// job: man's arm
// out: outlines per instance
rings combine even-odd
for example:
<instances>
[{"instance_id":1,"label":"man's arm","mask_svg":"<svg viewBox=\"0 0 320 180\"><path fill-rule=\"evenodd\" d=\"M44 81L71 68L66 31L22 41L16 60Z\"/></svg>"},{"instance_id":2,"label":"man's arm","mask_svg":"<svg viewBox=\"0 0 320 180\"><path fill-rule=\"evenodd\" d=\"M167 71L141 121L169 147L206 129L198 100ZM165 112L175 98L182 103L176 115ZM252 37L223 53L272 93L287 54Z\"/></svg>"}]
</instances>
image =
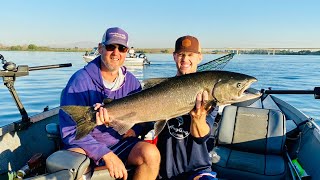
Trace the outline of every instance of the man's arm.
<instances>
[{"instance_id":1,"label":"man's arm","mask_svg":"<svg viewBox=\"0 0 320 180\"><path fill-rule=\"evenodd\" d=\"M190 131L192 136L197 138L201 138L204 137L210 133L210 128L206 121L206 118L208 111L205 107L208 100L208 92L206 91L203 92L198 94L197 95L195 108L190 112L191 120L191 124Z\"/></svg>"},{"instance_id":2,"label":"man's arm","mask_svg":"<svg viewBox=\"0 0 320 180\"><path fill-rule=\"evenodd\" d=\"M102 156L102 158L105 163L105 168L109 170L110 176L117 179L122 178L125 180L127 179L127 171L124 164L120 158L115 154L111 151ZM111 121L108 114L107 109L102 107L100 103L96 103L98 104L95 104L95 110L99 110L96 115L96 123L97 125L101 125L103 124L108 125Z\"/></svg>"},{"instance_id":3,"label":"man's arm","mask_svg":"<svg viewBox=\"0 0 320 180\"><path fill-rule=\"evenodd\" d=\"M108 170L110 174L110 176L116 179L122 179L126 180L128 176L127 171L124 164L120 158L115 154L113 152L109 152L109 153L103 156L103 160L105 161L105 166Z\"/></svg>"}]
</instances>

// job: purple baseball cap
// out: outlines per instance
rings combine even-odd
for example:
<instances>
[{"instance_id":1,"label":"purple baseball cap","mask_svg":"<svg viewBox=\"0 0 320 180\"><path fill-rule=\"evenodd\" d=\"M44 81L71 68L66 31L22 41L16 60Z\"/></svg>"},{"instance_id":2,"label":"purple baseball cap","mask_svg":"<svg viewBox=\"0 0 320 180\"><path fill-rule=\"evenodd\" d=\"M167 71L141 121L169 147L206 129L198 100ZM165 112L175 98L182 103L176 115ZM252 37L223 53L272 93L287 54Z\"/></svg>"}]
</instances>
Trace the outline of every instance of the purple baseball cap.
<instances>
[{"instance_id":1,"label":"purple baseball cap","mask_svg":"<svg viewBox=\"0 0 320 180\"><path fill-rule=\"evenodd\" d=\"M102 38L102 43L106 45L113 44L118 44L122 45L126 47L128 47L128 34L122 29L117 27L113 27L108 29L107 29Z\"/></svg>"}]
</instances>

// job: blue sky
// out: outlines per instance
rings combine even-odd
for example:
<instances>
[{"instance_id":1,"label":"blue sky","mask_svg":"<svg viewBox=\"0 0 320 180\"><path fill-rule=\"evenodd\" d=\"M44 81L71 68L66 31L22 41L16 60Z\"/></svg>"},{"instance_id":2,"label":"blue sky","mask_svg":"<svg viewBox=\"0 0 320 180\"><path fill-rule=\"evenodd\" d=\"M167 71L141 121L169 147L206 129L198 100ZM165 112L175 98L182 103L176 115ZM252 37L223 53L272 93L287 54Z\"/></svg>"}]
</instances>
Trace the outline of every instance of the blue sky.
<instances>
[{"instance_id":1,"label":"blue sky","mask_svg":"<svg viewBox=\"0 0 320 180\"><path fill-rule=\"evenodd\" d=\"M228 0L161 0L157 1L151 0L124 0L120 1L112 0L55 0L51 1L37 0L2 0L0 10L0 44L7 45L21 45L26 44L67 46L68 45L90 46L98 44L106 28L117 26L122 28L129 33L130 46L141 48L173 48L175 40L179 37L185 35L192 35L198 37L203 48L248 47L282 47L320 48L320 0L314 0Z\"/></svg>"}]
</instances>

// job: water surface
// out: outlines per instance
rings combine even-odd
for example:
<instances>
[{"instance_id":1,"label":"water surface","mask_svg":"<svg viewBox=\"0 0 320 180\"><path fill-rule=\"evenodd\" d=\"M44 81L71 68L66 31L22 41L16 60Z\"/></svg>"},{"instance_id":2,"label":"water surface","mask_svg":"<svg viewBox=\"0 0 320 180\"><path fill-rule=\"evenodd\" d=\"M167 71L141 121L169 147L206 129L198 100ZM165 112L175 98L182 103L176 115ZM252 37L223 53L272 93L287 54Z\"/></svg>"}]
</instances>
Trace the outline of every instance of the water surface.
<instances>
[{"instance_id":1,"label":"water surface","mask_svg":"<svg viewBox=\"0 0 320 180\"><path fill-rule=\"evenodd\" d=\"M66 84L71 75L86 64L82 58L82 53L58 52L28 52L0 51L7 61L12 61L18 65L27 65L30 67L55 64L72 63L72 67L46 70L30 71L29 76L17 77L14 86L29 116L42 112L45 107L53 108L59 106L60 93ZM259 89L266 89L270 87L276 90L312 90L316 86L320 86L320 56L268 55L235 55L233 59L225 66L225 70L243 73L256 77L259 80L252 87ZM176 72L172 54L147 54L149 60L151 61L151 65L143 67L128 68L141 80L149 78L174 76ZM318 120L320 119L320 100L315 100L312 95L275 95L288 102L299 109L306 114ZM3 84L2 80L0 87L0 126L21 119L19 112L7 88ZM215 54L204 55L203 63L222 56Z\"/></svg>"}]
</instances>

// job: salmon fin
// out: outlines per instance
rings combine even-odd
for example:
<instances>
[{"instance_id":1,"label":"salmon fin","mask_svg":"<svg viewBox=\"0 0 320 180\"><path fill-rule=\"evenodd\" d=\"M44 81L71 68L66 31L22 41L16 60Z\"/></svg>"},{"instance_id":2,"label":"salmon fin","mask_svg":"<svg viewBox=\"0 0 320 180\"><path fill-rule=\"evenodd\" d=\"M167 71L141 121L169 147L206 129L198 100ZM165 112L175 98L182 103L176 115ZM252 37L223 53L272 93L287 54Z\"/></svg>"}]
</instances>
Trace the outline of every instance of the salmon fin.
<instances>
[{"instance_id":1,"label":"salmon fin","mask_svg":"<svg viewBox=\"0 0 320 180\"><path fill-rule=\"evenodd\" d=\"M166 124L167 120L160 120L162 121L158 121L154 124L155 136L158 136L164 128Z\"/></svg>"},{"instance_id":2,"label":"salmon fin","mask_svg":"<svg viewBox=\"0 0 320 180\"><path fill-rule=\"evenodd\" d=\"M144 80L143 79L142 85L143 83L143 89L147 89L152 87L158 84L159 84L164 81L168 79L169 78L152 78Z\"/></svg>"},{"instance_id":3,"label":"salmon fin","mask_svg":"<svg viewBox=\"0 0 320 180\"><path fill-rule=\"evenodd\" d=\"M129 123L122 121L115 120L111 122L110 125L113 128L121 135L125 134L126 132L134 126L134 123Z\"/></svg>"}]
</instances>

